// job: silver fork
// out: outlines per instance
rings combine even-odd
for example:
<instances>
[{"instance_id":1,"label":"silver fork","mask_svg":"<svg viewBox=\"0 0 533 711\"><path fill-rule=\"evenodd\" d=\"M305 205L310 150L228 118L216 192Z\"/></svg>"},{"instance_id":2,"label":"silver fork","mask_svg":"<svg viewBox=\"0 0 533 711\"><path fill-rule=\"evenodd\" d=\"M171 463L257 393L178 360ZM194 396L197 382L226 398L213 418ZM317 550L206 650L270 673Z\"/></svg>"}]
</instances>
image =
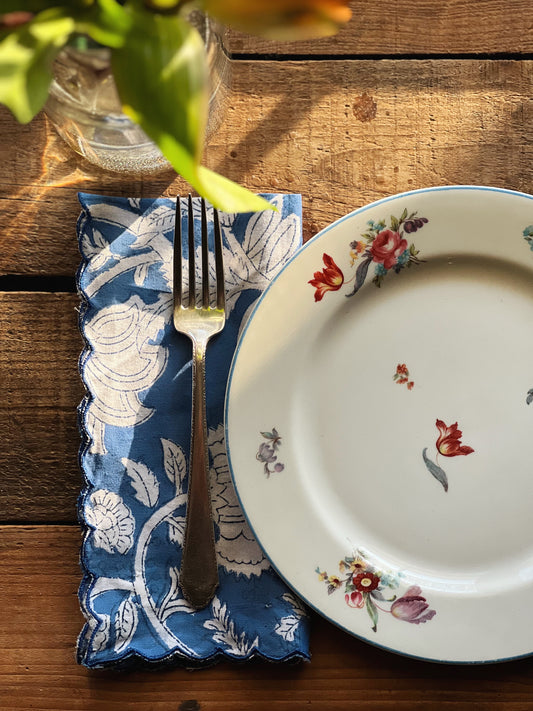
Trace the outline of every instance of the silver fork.
<instances>
[{"instance_id":1,"label":"silver fork","mask_svg":"<svg viewBox=\"0 0 533 711\"><path fill-rule=\"evenodd\" d=\"M173 320L175 329L189 337L193 344L191 437L189 469L187 511L180 576L180 583L184 597L194 608L201 609L210 602L218 585L218 574L208 473L209 469L208 456L205 390L205 356L208 340L223 329L225 322L225 295L221 232L217 209L214 210L214 226L216 297L216 307L210 306L209 281L209 259L207 217L205 199L201 204L202 304L196 307L194 222L192 197L188 197L188 215L189 295L187 308L182 303L182 239L180 197L176 198L176 217L173 254L174 296Z\"/></svg>"}]
</instances>

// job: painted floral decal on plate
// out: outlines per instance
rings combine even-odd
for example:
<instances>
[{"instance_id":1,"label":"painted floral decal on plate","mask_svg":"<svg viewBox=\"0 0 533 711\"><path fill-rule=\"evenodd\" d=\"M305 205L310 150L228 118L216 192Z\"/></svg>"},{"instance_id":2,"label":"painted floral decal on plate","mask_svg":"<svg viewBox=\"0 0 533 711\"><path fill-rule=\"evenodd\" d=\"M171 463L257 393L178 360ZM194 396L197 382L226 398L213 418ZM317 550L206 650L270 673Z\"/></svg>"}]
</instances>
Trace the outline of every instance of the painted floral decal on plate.
<instances>
[{"instance_id":1,"label":"painted floral decal on plate","mask_svg":"<svg viewBox=\"0 0 533 711\"><path fill-rule=\"evenodd\" d=\"M258 450L256 454L256 459L264 464L264 472L268 479L271 474L280 472L284 470L284 464L277 460L278 450L281 445L282 438L279 434L276 428L272 428L272 431L265 431L260 433L266 441L260 443Z\"/></svg>"},{"instance_id":2,"label":"painted floral decal on plate","mask_svg":"<svg viewBox=\"0 0 533 711\"><path fill-rule=\"evenodd\" d=\"M408 390L412 390L414 386L414 381L410 380L409 371L405 364L397 364L396 372L393 376L393 378L397 384L406 385Z\"/></svg>"},{"instance_id":3,"label":"painted floral decal on plate","mask_svg":"<svg viewBox=\"0 0 533 711\"><path fill-rule=\"evenodd\" d=\"M461 440L462 436L462 431L458 429L457 422L448 427L442 420L437 419L436 424L439 434L436 441L437 459L439 454L446 457L465 456L474 452L474 448L462 444ZM446 473L439 465L428 458L427 453L427 448L424 448L422 455L428 471L440 482L446 492L448 491L448 479Z\"/></svg>"},{"instance_id":4,"label":"painted floral decal on plate","mask_svg":"<svg viewBox=\"0 0 533 711\"><path fill-rule=\"evenodd\" d=\"M336 291L340 289L344 282L344 277L342 272L330 256L324 253L323 256L324 267L322 271L316 271L313 278L308 283L312 285L315 289L314 302L321 301L324 295L328 291Z\"/></svg>"},{"instance_id":5,"label":"painted floral decal on plate","mask_svg":"<svg viewBox=\"0 0 533 711\"><path fill-rule=\"evenodd\" d=\"M531 250L533 251L533 224L528 226L523 230L523 236L526 241L529 245Z\"/></svg>"},{"instance_id":6,"label":"painted floral decal on plate","mask_svg":"<svg viewBox=\"0 0 533 711\"><path fill-rule=\"evenodd\" d=\"M385 220L367 222L367 230L361 234L361 238L350 243L351 266L355 268L355 273L350 279L346 279L344 274L330 255L323 253L324 269L315 272L313 278L308 283L315 288L314 298L316 302L321 301L328 291L339 291L344 284L353 283L352 289L346 296L352 296L359 290L365 281L371 264L375 264L374 275L371 281L379 288L390 270L398 273L403 269L422 262L418 257L419 251L412 242L410 245L406 236L416 232L429 222L427 217L418 217L416 212L409 213L405 208L400 217L390 216L388 226Z\"/></svg>"},{"instance_id":7,"label":"painted floral decal on plate","mask_svg":"<svg viewBox=\"0 0 533 711\"><path fill-rule=\"evenodd\" d=\"M326 584L328 594L333 594L340 590L344 591L345 604L354 609L365 609L370 618L373 632L377 632L379 613L391 614L395 619L417 625L430 621L435 615L437 611L431 609L419 586L411 586L399 597L394 591L399 588L399 581L397 576L378 570L367 561L361 551L356 551L353 556L346 557L339 562L339 575L330 575L325 571L315 568L320 581Z\"/></svg>"}]
</instances>

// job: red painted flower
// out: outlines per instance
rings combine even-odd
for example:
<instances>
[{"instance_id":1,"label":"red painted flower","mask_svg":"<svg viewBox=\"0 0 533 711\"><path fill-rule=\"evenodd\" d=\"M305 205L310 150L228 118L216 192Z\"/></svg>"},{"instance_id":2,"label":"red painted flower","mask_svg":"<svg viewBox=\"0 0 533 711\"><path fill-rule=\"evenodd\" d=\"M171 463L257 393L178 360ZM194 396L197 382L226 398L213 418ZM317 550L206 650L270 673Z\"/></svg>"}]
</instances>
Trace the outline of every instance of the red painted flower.
<instances>
[{"instance_id":1,"label":"red painted flower","mask_svg":"<svg viewBox=\"0 0 533 711\"><path fill-rule=\"evenodd\" d=\"M316 289L314 296L316 302L320 301L327 291L336 291L340 289L344 282L344 277L342 272L331 257L324 253L323 260L325 266L323 270L314 273L314 278L308 282Z\"/></svg>"},{"instance_id":2,"label":"red painted flower","mask_svg":"<svg viewBox=\"0 0 533 711\"><path fill-rule=\"evenodd\" d=\"M426 599L422 596L420 587L416 586L411 586L403 596L393 602L390 612L398 619L414 624L424 623L432 619L435 615L436 611L430 609Z\"/></svg>"},{"instance_id":3,"label":"red painted flower","mask_svg":"<svg viewBox=\"0 0 533 711\"><path fill-rule=\"evenodd\" d=\"M436 445L438 452L444 456L448 457L452 457L460 455L467 455L474 452L473 448L461 444L462 431L458 429L457 422L448 427L442 420L436 419L436 425L439 431L439 436L437 440Z\"/></svg>"},{"instance_id":4,"label":"red painted flower","mask_svg":"<svg viewBox=\"0 0 533 711\"><path fill-rule=\"evenodd\" d=\"M353 577L353 584L358 592L370 592L374 590L379 586L380 580L379 576L375 575L374 573L368 572L364 572L358 573Z\"/></svg>"},{"instance_id":5,"label":"red painted flower","mask_svg":"<svg viewBox=\"0 0 533 711\"><path fill-rule=\"evenodd\" d=\"M364 598L361 592L357 591L353 591L353 592L345 594L345 601L348 606L361 609L364 605Z\"/></svg>"},{"instance_id":6,"label":"red painted flower","mask_svg":"<svg viewBox=\"0 0 533 711\"><path fill-rule=\"evenodd\" d=\"M385 229L376 235L372 243L370 250L374 262L382 263L385 269L390 269L396 265L398 258L408 247L408 242L400 236L400 234L389 229Z\"/></svg>"}]
</instances>

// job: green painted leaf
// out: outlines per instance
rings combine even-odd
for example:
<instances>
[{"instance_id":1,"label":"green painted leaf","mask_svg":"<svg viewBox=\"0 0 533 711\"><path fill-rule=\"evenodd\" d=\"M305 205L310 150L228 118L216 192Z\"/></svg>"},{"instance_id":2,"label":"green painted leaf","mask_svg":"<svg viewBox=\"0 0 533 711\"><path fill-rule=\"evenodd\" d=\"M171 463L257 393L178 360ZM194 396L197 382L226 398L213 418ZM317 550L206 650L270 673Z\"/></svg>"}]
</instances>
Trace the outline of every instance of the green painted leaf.
<instances>
[{"instance_id":1,"label":"green painted leaf","mask_svg":"<svg viewBox=\"0 0 533 711\"><path fill-rule=\"evenodd\" d=\"M369 615L373 624L372 628L375 633L377 631L378 615L378 611L370 595L366 594L366 608Z\"/></svg>"},{"instance_id":2,"label":"green painted leaf","mask_svg":"<svg viewBox=\"0 0 533 711\"><path fill-rule=\"evenodd\" d=\"M427 448L424 448L422 455L425 463L428 470L443 487L445 492L449 491L448 490L448 483L447 476L443 469L427 457Z\"/></svg>"},{"instance_id":3,"label":"green painted leaf","mask_svg":"<svg viewBox=\"0 0 533 711\"><path fill-rule=\"evenodd\" d=\"M0 102L8 107L20 123L27 123L40 111L46 101L52 77L52 63L59 50L65 45L75 28L75 21L62 8L53 8L42 12L31 21L6 34L0 42Z\"/></svg>"},{"instance_id":4,"label":"green painted leaf","mask_svg":"<svg viewBox=\"0 0 533 711\"><path fill-rule=\"evenodd\" d=\"M397 231L399 230L400 226L400 224L397 218L393 216L391 216L390 221L391 229L396 232Z\"/></svg>"},{"instance_id":5,"label":"green painted leaf","mask_svg":"<svg viewBox=\"0 0 533 711\"><path fill-rule=\"evenodd\" d=\"M368 254L359 264L356 271L354 286L351 292L345 295L348 297L355 295L357 292L363 285L367 275L369 267L372 261L372 255Z\"/></svg>"}]
</instances>

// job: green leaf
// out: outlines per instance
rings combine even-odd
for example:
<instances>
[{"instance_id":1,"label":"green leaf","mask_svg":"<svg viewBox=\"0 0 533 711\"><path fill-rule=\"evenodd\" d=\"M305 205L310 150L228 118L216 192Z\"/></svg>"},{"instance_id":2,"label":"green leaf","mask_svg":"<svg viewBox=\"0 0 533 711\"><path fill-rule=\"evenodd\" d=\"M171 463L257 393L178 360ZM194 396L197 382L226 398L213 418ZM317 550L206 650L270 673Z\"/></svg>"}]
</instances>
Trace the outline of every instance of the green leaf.
<instances>
[{"instance_id":1,"label":"green leaf","mask_svg":"<svg viewBox=\"0 0 533 711\"><path fill-rule=\"evenodd\" d=\"M194 189L215 207L227 212L253 212L274 208L271 204L242 187L200 165L204 143L208 104L208 79L204 43L197 31L184 19L176 15L164 16L147 12L131 3L126 7L132 21L124 46L112 50L112 63L115 79L124 110L152 139L172 165Z\"/></svg>"},{"instance_id":2,"label":"green leaf","mask_svg":"<svg viewBox=\"0 0 533 711\"><path fill-rule=\"evenodd\" d=\"M110 47L117 48L123 46L127 35L131 27L132 20L130 14L115 0L96 0L84 13L80 13L76 26L77 32L87 34L98 43Z\"/></svg>"},{"instance_id":3,"label":"green leaf","mask_svg":"<svg viewBox=\"0 0 533 711\"><path fill-rule=\"evenodd\" d=\"M75 28L75 21L62 8L53 8L40 13L30 22L10 32L0 42L0 101L10 109L19 122L28 123L40 110L46 101L52 77L52 63L59 50L65 45Z\"/></svg>"},{"instance_id":4,"label":"green leaf","mask_svg":"<svg viewBox=\"0 0 533 711\"><path fill-rule=\"evenodd\" d=\"M371 629L375 632L377 631L378 615L378 610L369 594L366 594L366 608L369 615L373 624Z\"/></svg>"},{"instance_id":5,"label":"green leaf","mask_svg":"<svg viewBox=\"0 0 533 711\"><path fill-rule=\"evenodd\" d=\"M264 210L277 210L272 204L261 197L223 176L212 171L200 165L198 170L200 182L192 186L215 207L225 212L233 213L248 212L256 212Z\"/></svg>"},{"instance_id":6,"label":"green leaf","mask_svg":"<svg viewBox=\"0 0 533 711\"><path fill-rule=\"evenodd\" d=\"M112 51L112 64L118 91L126 112L135 117L143 127L153 127L158 133L171 135L197 161L202 153L208 106L208 80L204 44L199 32L180 16L162 16L131 5L127 7L131 15L131 25L124 46Z\"/></svg>"},{"instance_id":7,"label":"green leaf","mask_svg":"<svg viewBox=\"0 0 533 711\"><path fill-rule=\"evenodd\" d=\"M149 136L153 139L173 166L192 187L215 207L225 212L231 213L246 212L256 212L267 209L274 209L272 204L241 186L222 176L198 164L190 153L171 135L158 131L156 127L147 123L142 117L136 117L136 119Z\"/></svg>"},{"instance_id":8,"label":"green leaf","mask_svg":"<svg viewBox=\"0 0 533 711\"><path fill-rule=\"evenodd\" d=\"M391 229L395 232L399 231L400 224L397 218L396 217L391 215L390 222Z\"/></svg>"}]
</instances>

